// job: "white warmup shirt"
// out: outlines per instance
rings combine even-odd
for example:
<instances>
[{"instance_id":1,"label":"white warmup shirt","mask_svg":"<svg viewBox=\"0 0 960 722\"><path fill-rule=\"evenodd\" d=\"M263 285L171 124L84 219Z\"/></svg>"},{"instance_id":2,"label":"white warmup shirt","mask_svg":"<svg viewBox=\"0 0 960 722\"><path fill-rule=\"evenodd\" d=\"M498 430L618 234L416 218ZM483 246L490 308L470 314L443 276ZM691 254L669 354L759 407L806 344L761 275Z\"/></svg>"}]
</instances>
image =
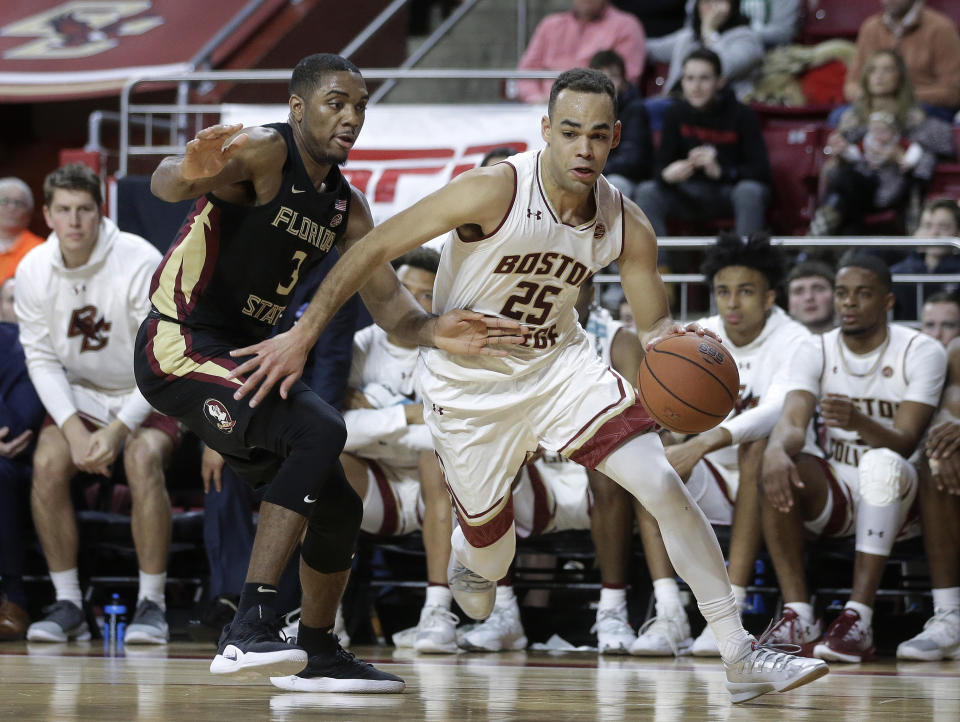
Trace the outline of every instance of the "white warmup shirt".
<instances>
[{"instance_id":1,"label":"white warmup shirt","mask_svg":"<svg viewBox=\"0 0 960 722\"><path fill-rule=\"evenodd\" d=\"M793 355L791 376L792 388L807 391L819 399L829 393L849 396L860 411L884 426L893 427L895 415L902 401L911 401L937 408L946 374L946 352L940 343L933 338L905 326L889 324L887 340L871 352L862 355L851 352L843 343L841 329L835 329L820 336L812 336L803 351ZM855 481L861 454L871 448L855 432L826 426L827 456L836 470L847 480Z\"/></svg>"},{"instance_id":2,"label":"white warmup shirt","mask_svg":"<svg viewBox=\"0 0 960 722\"><path fill-rule=\"evenodd\" d=\"M158 250L142 237L122 232L106 217L101 222L98 240L87 264L76 268L65 268L56 233L26 255L17 268L15 306L30 377L45 408L58 427L76 412L104 424L117 418L134 431L153 410L137 389L134 376L134 345L139 326L150 310L148 295L151 278L162 257Z\"/></svg>"},{"instance_id":3,"label":"white warmup shirt","mask_svg":"<svg viewBox=\"0 0 960 722\"><path fill-rule=\"evenodd\" d=\"M592 346L603 363L612 367L611 353L613 340L620 329L624 327L624 323L614 319L609 311L601 306L591 306L588 320L584 328ZM630 382L636 385L636 379L631 379Z\"/></svg>"},{"instance_id":4,"label":"white warmup shirt","mask_svg":"<svg viewBox=\"0 0 960 722\"><path fill-rule=\"evenodd\" d=\"M346 410L344 414L348 435L345 450L362 458L379 460L391 466L416 468L420 451L433 449L432 437L424 424L407 425L403 405L409 403L420 403L415 383L419 348L403 348L390 342L385 331L375 324L363 329L355 334L349 386L362 392L374 408Z\"/></svg>"}]
</instances>

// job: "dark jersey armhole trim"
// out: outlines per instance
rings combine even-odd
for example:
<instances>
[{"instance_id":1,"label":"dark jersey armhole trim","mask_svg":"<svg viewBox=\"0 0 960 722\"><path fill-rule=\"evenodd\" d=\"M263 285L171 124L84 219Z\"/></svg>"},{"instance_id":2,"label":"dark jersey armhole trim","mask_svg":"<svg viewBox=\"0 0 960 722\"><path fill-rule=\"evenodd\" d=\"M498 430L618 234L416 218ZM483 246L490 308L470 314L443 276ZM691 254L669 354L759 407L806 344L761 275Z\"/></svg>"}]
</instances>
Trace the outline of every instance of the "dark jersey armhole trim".
<instances>
[{"instance_id":1,"label":"dark jersey armhole trim","mask_svg":"<svg viewBox=\"0 0 960 722\"><path fill-rule=\"evenodd\" d=\"M476 243L490 238L497 234L503 226L509 217L516 200L518 188L518 178L517 171L514 165L508 161L500 161L511 168L513 175L513 191L510 204L505 214L496 228L488 234L472 240L466 240L461 237L459 231L457 231L457 239L464 243Z\"/></svg>"},{"instance_id":2,"label":"dark jersey armhole trim","mask_svg":"<svg viewBox=\"0 0 960 722\"><path fill-rule=\"evenodd\" d=\"M626 233L626 220L624 200L622 190L616 189L619 195L621 212L621 229L620 252L617 257L618 261L622 257L625 245Z\"/></svg>"}]
</instances>

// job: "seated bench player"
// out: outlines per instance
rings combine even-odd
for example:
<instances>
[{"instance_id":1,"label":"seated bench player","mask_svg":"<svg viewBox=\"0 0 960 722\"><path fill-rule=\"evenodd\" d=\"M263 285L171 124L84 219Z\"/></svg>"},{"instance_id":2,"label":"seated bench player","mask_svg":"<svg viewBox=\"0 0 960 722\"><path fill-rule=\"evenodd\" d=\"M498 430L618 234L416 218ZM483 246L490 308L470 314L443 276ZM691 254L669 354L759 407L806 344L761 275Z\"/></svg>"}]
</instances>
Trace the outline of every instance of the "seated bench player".
<instances>
[{"instance_id":1,"label":"seated bench player","mask_svg":"<svg viewBox=\"0 0 960 722\"><path fill-rule=\"evenodd\" d=\"M790 390L764 454L762 512L764 535L785 602L783 614L771 631L771 642L800 645L804 652L826 660L854 663L871 659L875 652L872 622L874 600L894 541L918 533L917 524L908 524L917 491L918 473L913 457L939 403L946 367L946 352L936 340L916 330L886 321L894 302L889 269L878 257L852 250L839 261L835 289L835 306L841 326L796 347L791 359ZM855 558L850 597L839 615L824 633L811 605L804 564L805 535L828 537L855 537ZM806 430L818 405L825 427L826 458L804 452Z\"/></svg>"},{"instance_id":2,"label":"seated bench player","mask_svg":"<svg viewBox=\"0 0 960 722\"><path fill-rule=\"evenodd\" d=\"M133 368L134 342L140 322L149 310L148 292L151 277L162 256L143 238L120 231L103 213L99 177L85 165L70 164L51 172L44 181L44 218L53 231L47 242L31 250L17 267L15 306L30 377L49 417L39 435L34 455L31 500L33 518L56 593L56 602L27 631L28 641L60 642L91 637L83 610L77 565L78 535L69 482L80 471L110 476L110 468L121 452L132 499L132 531L140 571L137 605L125 637L125 643L167 643L169 633L165 615L165 580L171 529L170 503L165 486L164 467L180 434L177 420L154 412L136 387Z\"/></svg>"}]
</instances>

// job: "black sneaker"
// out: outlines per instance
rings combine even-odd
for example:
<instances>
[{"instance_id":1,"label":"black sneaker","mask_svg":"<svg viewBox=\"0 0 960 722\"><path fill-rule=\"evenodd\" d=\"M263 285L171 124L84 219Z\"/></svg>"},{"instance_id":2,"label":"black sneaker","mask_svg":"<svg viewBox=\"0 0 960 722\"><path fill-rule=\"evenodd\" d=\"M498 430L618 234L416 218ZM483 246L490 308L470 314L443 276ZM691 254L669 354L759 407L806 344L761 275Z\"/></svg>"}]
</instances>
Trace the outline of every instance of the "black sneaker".
<instances>
[{"instance_id":1,"label":"black sneaker","mask_svg":"<svg viewBox=\"0 0 960 722\"><path fill-rule=\"evenodd\" d=\"M258 605L248 609L243 618L236 618L223 629L218 646L218 652L210 666L210 673L234 676L238 679L249 679L261 676L290 675L304 669L308 660L306 651L283 640L280 635L283 618L276 615L269 607Z\"/></svg>"},{"instance_id":2,"label":"black sneaker","mask_svg":"<svg viewBox=\"0 0 960 722\"><path fill-rule=\"evenodd\" d=\"M270 680L273 685L283 690L304 692L367 693L399 693L404 691L405 683L401 678L379 670L370 664L358 659L340 646L338 637L332 633L328 635L329 641L325 648L311 655L305 669L298 674L286 676L272 676Z\"/></svg>"}]
</instances>

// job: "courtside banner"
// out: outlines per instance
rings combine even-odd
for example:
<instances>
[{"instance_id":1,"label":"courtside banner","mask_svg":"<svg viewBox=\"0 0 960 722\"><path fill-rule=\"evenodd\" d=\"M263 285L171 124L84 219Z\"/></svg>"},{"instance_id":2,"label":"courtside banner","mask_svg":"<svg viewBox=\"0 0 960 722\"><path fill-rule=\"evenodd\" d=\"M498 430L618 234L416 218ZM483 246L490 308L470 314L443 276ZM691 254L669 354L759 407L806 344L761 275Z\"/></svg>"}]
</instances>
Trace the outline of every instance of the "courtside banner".
<instances>
[{"instance_id":1,"label":"courtside banner","mask_svg":"<svg viewBox=\"0 0 960 722\"><path fill-rule=\"evenodd\" d=\"M379 223L442 186L453 177L478 165L487 151L498 146L510 146L519 151L542 148L544 144L540 135L541 119L546 110L546 105L426 105L382 104L368 107L363 128L343 171L348 180L365 194L371 206L375 222ZM284 119L288 116L287 106L224 104L220 122L259 125Z\"/></svg>"}]
</instances>

